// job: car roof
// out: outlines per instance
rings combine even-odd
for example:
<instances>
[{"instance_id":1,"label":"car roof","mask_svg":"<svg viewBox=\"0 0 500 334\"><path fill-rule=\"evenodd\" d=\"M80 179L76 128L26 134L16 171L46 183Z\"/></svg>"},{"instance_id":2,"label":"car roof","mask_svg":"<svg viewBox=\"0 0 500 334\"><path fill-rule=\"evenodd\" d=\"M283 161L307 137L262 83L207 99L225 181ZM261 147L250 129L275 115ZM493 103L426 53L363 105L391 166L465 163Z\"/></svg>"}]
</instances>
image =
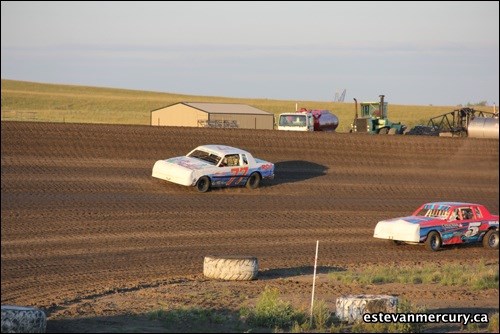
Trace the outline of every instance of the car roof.
<instances>
[{"instance_id":1,"label":"car roof","mask_svg":"<svg viewBox=\"0 0 500 334\"><path fill-rule=\"evenodd\" d=\"M197 147L196 149L206 150L219 155L234 154L248 154L248 152L244 150L237 148L225 145L211 144L207 145L202 145Z\"/></svg>"},{"instance_id":2,"label":"car roof","mask_svg":"<svg viewBox=\"0 0 500 334\"><path fill-rule=\"evenodd\" d=\"M430 202L423 205L427 208L439 209L443 209L446 207L466 206L480 206L480 204L471 203L465 202Z\"/></svg>"}]
</instances>

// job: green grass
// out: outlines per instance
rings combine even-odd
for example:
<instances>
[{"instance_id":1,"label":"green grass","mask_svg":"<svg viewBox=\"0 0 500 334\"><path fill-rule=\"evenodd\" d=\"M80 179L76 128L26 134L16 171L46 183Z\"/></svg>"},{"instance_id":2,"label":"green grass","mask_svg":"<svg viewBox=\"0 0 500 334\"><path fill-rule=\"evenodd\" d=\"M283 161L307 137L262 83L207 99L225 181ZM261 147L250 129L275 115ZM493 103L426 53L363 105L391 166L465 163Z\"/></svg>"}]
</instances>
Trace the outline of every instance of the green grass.
<instances>
[{"instance_id":1,"label":"green grass","mask_svg":"<svg viewBox=\"0 0 500 334\"><path fill-rule=\"evenodd\" d=\"M296 105L310 109L324 109L331 110L339 119L338 132L348 132L354 116L354 102L302 101L273 100L269 99L253 99L175 94L163 92L153 92L121 89L38 83L2 79L1 94L1 120L10 120L41 121L48 122L125 124L150 125L150 111L181 102L195 102L240 103L249 105L277 115L283 112L295 111ZM458 106L434 106L394 105L390 103L391 96L385 97L389 103L388 115L390 120L394 122L401 122L410 128L418 124L427 124L428 119L455 110ZM372 100L377 100L379 92L374 92ZM489 107L477 107L484 111L491 111Z\"/></svg>"},{"instance_id":2,"label":"green grass","mask_svg":"<svg viewBox=\"0 0 500 334\"><path fill-rule=\"evenodd\" d=\"M495 333L499 333L499 314L498 312L493 314L490 317L488 327L488 332Z\"/></svg>"},{"instance_id":3,"label":"green grass","mask_svg":"<svg viewBox=\"0 0 500 334\"><path fill-rule=\"evenodd\" d=\"M358 333L363 332L416 333L423 331L423 324L415 323L365 323L361 320L351 325L346 324L342 322L329 310L326 302L322 300L316 302L313 310L312 319L306 316L306 311L297 311L288 303L281 300L277 289L266 287L264 291L253 309L242 309L241 313L242 317L251 328L266 328L274 330L274 332L290 332L294 333L309 332L351 332ZM407 300L403 299L398 302L397 313L427 313L425 309L414 306Z\"/></svg>"},{"instance_id":4,"label":"green grass","mask_svg":"<svg viewBox=\"0 0 500 334\"><path fill-rule=\"evenodd\" d=\"M226 321L226 317L222 314L209 309L186 307L186 308L170 310L168 311L161 309L153 311L148 314L150 320L161 320L167 322L168 324L181 325L187 323L193 324L196 323L208 323L221 324Z\"/></svg>"},{"instance_id":5,"label":"green grass","mask_svg":"<svg viewBox=\"0 0 500 334\"><path fill-rule=\"evenodd\" d=\"M279 289L266 286L253 307L242 307L238 314L224 310L206 309L195 307L188 307L168 310L160 309L148 313L148 318L153 321L159 321L163 324L165 332L176 332L186 329L190 332L253 332L328 333L412 333L429 332L425 324L419 323L390 322L384 323L366 323L362 320L349 324L338 319L334 312L330 311L326 302L322 300L315 301L312 318L310 319L308 310L297 310L288 302L281 300ZM498 332L498 312L489 315L489 324L470 324L462 329L466 332ZM398 301L396 313L403 314L416 313L421 314L429 312L424 308L414 305L408 300L403 298Z\"/></svg>"},{"instance_id":6,"label":"green grass","mask_svg":"<svg viewBox=\"0 0 500 334\"><path fill-rule=\"evenodd\" d=\"M243 308L240 313L242 318L246 319L247 324L253 327L278 328L280 329L289 328L296 322L303 322L305 317L303 313L297 312L294 310L290 303L284 301L279 298L279 291L275 288L270 288L266 286L265 291L262 293L253 309L249 309Z\"/></svg>"},{"instance_id":7,"label":"green grass","mask_svg":"<svg viewBox=\"0 0 500 334\"><path fill-rule=\"evenodd\" d=\"M424 266L403 266L395 264L389 265L373 265L365 266L361 271L352 271L332 272L328 274L330 279L340 282L347 285L354 284L366 285L373 284L401 283L404 284L429 284L436 283L445 286L468 286L475 290L498 289L499 285L499 271L498 266L487 265L484 261L466 264L456 264L452 263L443 265L429 263Z\"/></svg>"}]
</instances>

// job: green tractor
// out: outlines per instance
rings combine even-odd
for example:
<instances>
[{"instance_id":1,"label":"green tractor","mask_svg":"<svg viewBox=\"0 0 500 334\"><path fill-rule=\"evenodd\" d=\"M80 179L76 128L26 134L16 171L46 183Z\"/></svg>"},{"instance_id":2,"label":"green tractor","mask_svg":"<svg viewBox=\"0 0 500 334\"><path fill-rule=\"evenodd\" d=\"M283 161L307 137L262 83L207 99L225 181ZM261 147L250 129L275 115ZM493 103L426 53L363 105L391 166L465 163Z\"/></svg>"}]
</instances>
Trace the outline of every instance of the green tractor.
<instances>
[{"instance_id":1,"label":"green tractor","mask_svg":"<svg viewBox=\"0 0 500 334\"><path fill-rule=\"evenodd\" d=\"M352 122L350 133L354 132L376 134L403 134L407 127L399 122L397 123L391 122L387 117L387 109L388 103L384 101L384 95L380 95L380 102L360 102L360 108L361 114L358 116L358 104L356 99L354 97L355 105L355 117L353 123Z\"/></svg>"}]
</instances>

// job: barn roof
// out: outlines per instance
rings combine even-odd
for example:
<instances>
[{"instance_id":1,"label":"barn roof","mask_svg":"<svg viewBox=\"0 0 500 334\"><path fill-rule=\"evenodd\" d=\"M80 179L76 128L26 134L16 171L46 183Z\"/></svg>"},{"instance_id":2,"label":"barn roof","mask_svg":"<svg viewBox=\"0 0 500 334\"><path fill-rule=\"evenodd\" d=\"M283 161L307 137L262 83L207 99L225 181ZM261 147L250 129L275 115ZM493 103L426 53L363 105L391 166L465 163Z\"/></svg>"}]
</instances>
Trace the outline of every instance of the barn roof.
<instances>
[{"instance_id":1,"label":"barn roof","mask_svg":"<svg viewBox=\"0 0 500 334\"><path fill-rule=\"evenodd\" d=\"M179 102L185 105L208 113L225 114L249 114L268 115L272 115L271 113L264 111L248 105L243 104L227 103L214 103L192 102ZM175 105L180 103L176 103L167 107ZM162 109L167 108L163 107Z\"/></svg>"}]
</instances>

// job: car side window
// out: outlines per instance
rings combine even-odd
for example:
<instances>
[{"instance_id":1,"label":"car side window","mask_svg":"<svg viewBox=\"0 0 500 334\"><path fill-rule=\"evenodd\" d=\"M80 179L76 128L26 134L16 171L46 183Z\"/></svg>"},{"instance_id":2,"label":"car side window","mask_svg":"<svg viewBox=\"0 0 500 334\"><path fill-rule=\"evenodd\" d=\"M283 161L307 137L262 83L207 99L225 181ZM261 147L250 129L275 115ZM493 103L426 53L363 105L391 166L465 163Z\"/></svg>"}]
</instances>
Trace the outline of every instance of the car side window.
<instances>
[{"instance_id":1,"label":"car side window","mask_svg":"<svg viewBox=\"0 0 500 334\"><path fill-rule=\"evenodd\" d=\"M462 219L467 220L473 219L474 215L473 216L473 212L471 208L461 208Z\"/></svg>"},{"instance_id":2,"label":"car side window","mask_svg":"<svg viewBox=\"0 0 500 334\"><path fill-rule=\"evenodd\" d=\"M248 165L248 161L246 155L244 154L240 155L242 156L242 159L243 165Z\"/></svg>"},{"instance_id":3,"label":"car side window","mask_svg":"<svg viewBox=\"0 0 500 334\"><path fill-rule=\"evenodd\" d=\"M475 207L474 210L477 218L482 218L482 214L479 208L477 207Z\"/></svg>"},{"instance_id":4,"label":"car side window","mask_svg":"<svg viewBox=\"0 0 500 334\"><path fill-rule=\"evenodd\" d=\"M226 166L239 166L239 155L237 154L229 154L224 157L224 161L226 162L227 160Z\"/></svg>"}]
</instances>

